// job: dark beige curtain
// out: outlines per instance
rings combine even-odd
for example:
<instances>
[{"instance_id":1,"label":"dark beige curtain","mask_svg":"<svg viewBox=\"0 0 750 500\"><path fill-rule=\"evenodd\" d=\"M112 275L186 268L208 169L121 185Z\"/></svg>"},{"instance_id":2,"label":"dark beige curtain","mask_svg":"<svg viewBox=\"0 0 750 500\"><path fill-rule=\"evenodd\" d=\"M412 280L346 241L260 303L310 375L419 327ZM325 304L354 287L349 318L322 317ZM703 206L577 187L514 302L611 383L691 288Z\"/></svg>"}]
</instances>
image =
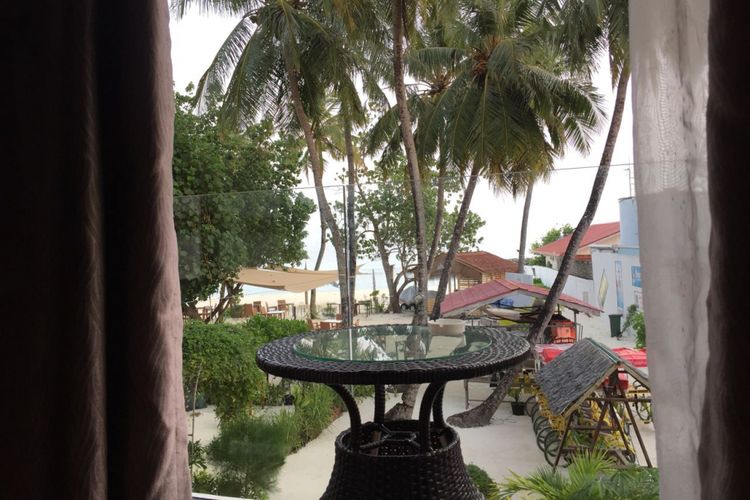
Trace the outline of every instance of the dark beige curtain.
<instances>
[{"instance_id":1,"label":"dark beige curtain","mask_svg":"<svg viewBox=\"0 0 750 500\"><path fill-rule=\"evenodd\" d=\"M748 477L750 442L750 404L748 398L750 375L748 356L750 352L750 322L748 318L747 290L750 285L750 256L748 252L746 232L750 213L750 171L748 167L748 146L750 142L750 94L748 90L748 73L750 66L750 40L747 23L750 18L750 4L745 0L712 0L709 22L708 56L709 66L709 95L707 109L707 141L710 207L712 224L710 245L711 277L708 307L710 357L708 363L700 449L701 487L702 499L750 499L750 484Z\"/></svg>"},{"instance_id":2,"label":"dark beige curtain","mask_svg":"<svg viewBox=\"0 0 750 500\"><path fill-rule=\"evenodd\" d=\"M0 9L1 118L5 126L0 143L0 239L0 331L2 335L0 362L0 499L181 499L190 497L181 373L181 321L176 243L172 219L171 155L173 110L167 2L163 0L100 1L84 0L72 2L13 2Z\"/></svg>"}]
</instances>

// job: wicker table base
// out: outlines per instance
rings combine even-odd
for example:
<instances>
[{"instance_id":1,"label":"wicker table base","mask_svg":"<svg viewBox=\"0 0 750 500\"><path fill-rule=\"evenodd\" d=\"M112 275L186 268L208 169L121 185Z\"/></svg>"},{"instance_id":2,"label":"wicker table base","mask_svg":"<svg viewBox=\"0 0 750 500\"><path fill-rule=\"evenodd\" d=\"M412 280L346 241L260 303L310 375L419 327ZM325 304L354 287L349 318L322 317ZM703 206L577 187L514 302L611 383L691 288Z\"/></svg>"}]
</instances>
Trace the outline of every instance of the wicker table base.
<instances>
[{"instance_id":1,"label":"wicker table base","mask_svg":"<svg viewBox=\"0 0 750 500\"><path fill-rule=\"evenodd\" d=\"M464 464L458 434L449 427L431 429L430 436L432 451L424 453L414 439L419 433L420 423L414 420L388 422L384 425L369 423L362 426L361 442L366 443L380 440L381 444L370 450L353 451L349 445L351 437L350 430L345 431L338 436L335 445L335 464L328 487L322 498L328 500L373 499L456 499L479 500L484 498L471 481Z\"/></svg>"}]
</instances>

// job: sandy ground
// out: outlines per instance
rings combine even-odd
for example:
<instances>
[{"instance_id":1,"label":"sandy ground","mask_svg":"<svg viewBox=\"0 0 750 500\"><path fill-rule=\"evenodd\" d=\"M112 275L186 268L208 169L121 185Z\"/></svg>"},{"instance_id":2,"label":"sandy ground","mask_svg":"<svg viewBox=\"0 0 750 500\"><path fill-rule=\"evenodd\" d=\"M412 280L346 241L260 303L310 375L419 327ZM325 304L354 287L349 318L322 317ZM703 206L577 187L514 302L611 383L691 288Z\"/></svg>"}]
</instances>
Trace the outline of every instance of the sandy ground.
<instances>
[{"instance_id":1,"label":"sandy ground","mask_svg":"<svg viewBox=\"0 0 750 500\"><path fill-rule=\"evenodd\" d=\"M501 482L511 471L521 474L526 474L546 464L542 453L536 446L531 421L527 416L512 416L509 404L503 403L489 426L472 429L458 429L465 462L475 464L485 469L494 480ZM344 413L316 439L297 452L289 456L279 474L276 491L271 494L271 499L296 500L319 498L325 489L333 466L334 456L334 441L337 435L349 427L348 415ZM621 340L610 337L607 318L588 318L582 315L578 319L583 325L583 337L589 337L612 347L624 346L631 347L635 344L632 336L626 336ZM195 437L205 445L218 433L218 421L210 408L199 410L195 420ZM465 407L465 396L463 382L457 381L447 385L444 397L444 411L447 416L463 411ZM359 316L360 324L410 323L411 314L373 314ZM645 443L652 460L656 458L654 427L650 424L639 426ZM470 383L470 392L471 404L475 405L489 395L491 390L486 383ZM364 420L370 420L373 410L372 398L360 402L360 409ZM392 396L388 402L388 408L398 401L398 397ZM188 433L193 424L188 417ZM646 462L639 456L641 464Z\"/></svg>"}]
</instances>

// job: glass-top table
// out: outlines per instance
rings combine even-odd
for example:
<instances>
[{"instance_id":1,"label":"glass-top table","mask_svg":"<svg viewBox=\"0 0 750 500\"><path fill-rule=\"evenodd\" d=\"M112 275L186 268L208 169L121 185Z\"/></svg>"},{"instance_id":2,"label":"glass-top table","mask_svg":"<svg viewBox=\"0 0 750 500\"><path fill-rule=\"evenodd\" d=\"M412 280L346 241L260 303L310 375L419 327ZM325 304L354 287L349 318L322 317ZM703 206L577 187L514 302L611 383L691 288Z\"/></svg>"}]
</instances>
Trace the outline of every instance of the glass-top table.
<instances>
[{"instance_id":1,"label":"glass-top table","mask_svg":"<svg viewBox=\"0 0 750 500\"><path fill-rule=\"evenodd\" d=\"M429 327L405 325L380 325L311 333L304 335L293 344L293 349L296 354L310 359L326 361L349 361L368 362L403 361L409 359L443 359L481 350L489 346L492 340L487 332L469 332L467 341L467 334L445 335L437 335L432 333Z\"/></svg>"},{"instance_id":2,"label":"glass-top table","mask_svg":"<svg viewBox=\"0 0 750 500\"><path fill-rule=\"evenodd\" d=\"M531 346L524 338L489 327L466 326L462 333L445 334L433 333L429 327L402 325L376 325L336 330L312 332L280 339L261 347L256 354L257 365L269 374L291 379L328 384L341 398L348 409L351 427L337 437L334 469L324 498L482 498L466 474L457 433L445 423L442 410L443 391L447 382L491 374L519 363L530 355ZM385 386L428 383L420 404L418 420L385 421ZM358 406L346 386L351 384L375 386L375 408L372 422L362 423Z\"/></svg>"}]
</instances>

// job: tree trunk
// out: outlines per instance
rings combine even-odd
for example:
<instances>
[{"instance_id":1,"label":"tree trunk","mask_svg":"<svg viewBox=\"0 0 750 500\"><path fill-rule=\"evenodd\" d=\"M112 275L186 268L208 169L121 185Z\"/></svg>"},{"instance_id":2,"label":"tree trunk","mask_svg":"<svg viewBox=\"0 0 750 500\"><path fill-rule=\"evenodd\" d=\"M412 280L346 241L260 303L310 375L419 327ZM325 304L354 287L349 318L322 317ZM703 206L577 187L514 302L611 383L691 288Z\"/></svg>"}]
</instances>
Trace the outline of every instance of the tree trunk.
<instances>
[{"instance_id":1,"label":"tree trunk","mask_svg":"<svg viewBox=\"0 0 750 500\"><path fill-rule=\"evenodd\" d=\"M629 77L629 68L624 68L617 86L615 105L604 149L586 209L571 237L556 277L540 312L530 329L527 339L534 344L546 327L554 311L565 284L582 239L588 229L595 214L606 182L613 153L622 120ZM518 367L509 371L501 379L491 395L477 407L450 417L447 421L458 427L474 427L487 425L499 406L518 371Z\"/></svg>"},{"instance_id":2,"label":"tree trunk","mask_svg":"<svg viewBox=\"0 0 750 500\"><path fill-rule=\"evenodd\" d=\"M417 302L414 324L424 325L428 321L425 309L427 294L427 266L425 215L424 202L416 149L412 129L412 123L407 103L406 89L404 81L403 51L404 29L403 0L392 0L394 89L398 109L401 132L407 163L407 170L409 175L415 214L416 232L417 262L415 274L417 290L423 299Z\"/></svg>"},{"instance_id":3,"label":"tree trunk","mask_svg":"<svg viewBox=\"0 0 750 500\"><path fill-rule=\"evenodd\" d=\"M475 164L472 168L469 179L467 183L462 202L454 227L451 241L444 262L432 312L431 319L435 320L440 317L440 305L444 298L449 280L453 262L458 249L474 191L479 178L479 167Z\"/></svg>"},{"instance_id":4,"label":"tree trunk","mask_svg":"<svg viewBox=\"0 0 750 500\"><path fill-rule=\"evenodd\" d=\"M444 215L445 168L444 164L441 164L438 174L437 195L437 203L434 229L431 247L428 255L427 268L427 274L428 280L433 271L433 268L438 247L440 242Z\"/></svg>"},{"instance_id":5,"label":"tree trunk","mask_svg":"<svg viewBox=\"0 0 750 500\"><path fill-rule=\"evenodd\" d=\"M519 246L518 262L517 273L525 273L525 256L527 236L528 221L533 189L533 180L527 188L523 212Z\"/></svg>"},{"instance_id":6,"label":"tree trunk","mask_svg":"<svg viewBox=\"0 0 750 500\"><path fill-rule=\"evenodd\" d=\"M345 118L344 123L344 135L347 159L348 183L346 188L347 192L347 238L349 279L348 283L349 309L348 324L353 324L353 309L356 280L356 260L357 256L355 212L355 193L354 186L356 173L355 168L351 126L351 122Z\"/></svg>"},{"instance_id":7,"label":"tree trunk","mask_svg":"<svg viewBox=\"0 0 750 500\"><path fill-rule=\"evenodd\" d=\"M320 217L321 235L320 242L320 246L314 269L315 271L319 270L324 256L327 239L326 234L327 228L321 211L319 209ZM317 317L316 307L317 290L313 288L310 292L309 314L311 318Z\"/></svg>"},{"instance_id":8,"label":"tree trunk","mask_svg":"<svg viewBox=\"0 0 750 500\"><path fill-rule=\"evenodd\" d=\"M326 197L323 185L323 167L318 149L309 119L304 109L299 88L297 72L293 66L291 61L285 58L284 62L292 103L296 117L303 131L308 151L318 201L318 205L326 225L331 234L331 240L335 251L339 277L339 285L342 313L342 319L346 322L345 312L348 311L350 301L346 284L346 269L347 263L343 240L334 216Z\"/></svg>"}]
</instances>

